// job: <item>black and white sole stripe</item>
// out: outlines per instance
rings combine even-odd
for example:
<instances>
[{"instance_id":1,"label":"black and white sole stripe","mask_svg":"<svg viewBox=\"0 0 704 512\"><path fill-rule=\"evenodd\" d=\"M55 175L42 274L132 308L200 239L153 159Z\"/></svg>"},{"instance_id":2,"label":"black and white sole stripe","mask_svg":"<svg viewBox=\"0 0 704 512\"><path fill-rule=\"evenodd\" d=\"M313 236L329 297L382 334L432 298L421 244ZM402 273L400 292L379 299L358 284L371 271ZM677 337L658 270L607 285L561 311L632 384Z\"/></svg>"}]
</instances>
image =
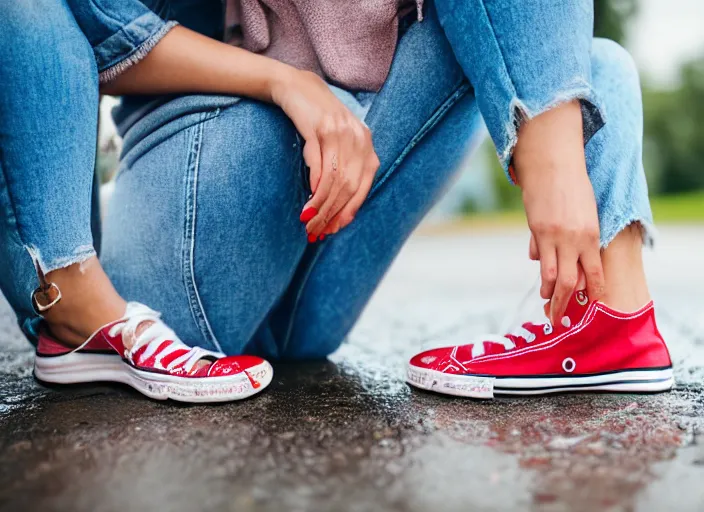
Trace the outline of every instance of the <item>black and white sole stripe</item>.
<instances>
[{"instance_id":1,"label":"black and white sole stripe","mask_svg":"<svg viewBox=\"0 0 704 512\"><path fill-rule=\"evenodd\" d=\"M607 372L595 374L562 376L564 375L499 377L480 375L461 375L449 374L409 365L406 378L407 383L417 388L449 395L485 399L491 398L495 395L538 395L554 393L598 391L630 393L651 393L669 391L674 385L673 371L671 367L639 369Z\"/></svg>"},{"instance_id":2,"label":"black and white sole stripe","mask_svg":"<svg viewBox=\"0 0 704 512\"><path fill-rule=\"evenodd\" d=\"M170 399L190 403L204 403L223 402L244 399L261 392L270 384L273 378L273 370L270 364L266 361L239 374L228 376L189 378L139 370L125 363L119 355L115 354L74 353L57 356L45 356L37 355L35 359L35 376L41 381L58 384L68 384L98 382L115 382L127 384L148 397L160 400ZM256 381L256 386L251 381Z\"/></svg>"}]
</instances>

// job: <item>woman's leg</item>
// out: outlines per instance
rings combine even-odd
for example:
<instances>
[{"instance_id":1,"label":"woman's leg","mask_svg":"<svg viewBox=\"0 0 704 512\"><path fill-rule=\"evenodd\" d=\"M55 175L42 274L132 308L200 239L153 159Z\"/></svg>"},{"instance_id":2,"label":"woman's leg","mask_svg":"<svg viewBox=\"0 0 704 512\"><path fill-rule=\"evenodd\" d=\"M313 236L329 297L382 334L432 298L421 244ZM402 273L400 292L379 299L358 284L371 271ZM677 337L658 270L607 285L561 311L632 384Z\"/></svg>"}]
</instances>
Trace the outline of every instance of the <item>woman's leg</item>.
<instances>
[{"instance_id":1,"label":"woman's leg","mask_svg":"<svg viewBox=\"0 0 704 512\"><path fill-rule=\"evenodd\" d=\"M66 342L78 344L99 327L123 315L125 304L112 287L96 258L91 230L91 211L98 104L97 70L92 50L64 1L39 0L31 3L4 2L0 10L3 28L0 32L0 70L3 86L0 90L0 268L0 288L13 307L25 332L33 338L39 317L34 311L31 298L39 283L33 260L62 293L62 300L44 315L56 336ZM46 300L51 300L56 289L52 289Z\"/></svg>"},{"instance_id":2,"label":"woman's leg","mask_svg":"<svg viewBox=\"0 0 704 512\"><path fill-rule=\"evenodd\" d=\"M648 296L641 260L641 233L649 241L652 221L642 161L642 104L637 70L631 58L625 50L612 41L592 38L593 6L589 0L576 0L547 7L539 2L527 2L519 9L504 0L479 0L471 2L436 0L441 23L458 61L474 86L481 109L503 164L507 168L517 139L517 129L522 118L532 118L562 103L577 99L581 100L587 169L597 201L606 289L602 300L617 308L632 310L647 302Z\"/></svg>"},{"instance_id":3,"label":"woman's leg","mask_svg":"<svg viewBox=\"0 0 704 512\"><path fill-rule=\"evenodd\" d=\"M124 155L105 221L102 261L119 292L133 300L142 301L161 311L166 322L188 341L238 355L289 284L307 243L306 232L298 218L309 193L303 177L301 142L290 120L279 108L256 101L216 96L186 96L165 104L140 120L126 132Z\"/></svg>"},{"instance_id":4,"label":"woman's leg","mask_svg":"<svg viewBox=\"0 0 704 512\"><path fill-rule=\"evenodd\" d=\"M643 125L643 112L641 92L637 68L629 53L615 42L604 39L595 39L592 48L592 78L595 90L602 100L605 109L606 123L594 136L585 148L588 172L596 197L599 216L603 264L606 286L602 301L615 308L624 311L634 311L650 300L642 260L642 250L644 242L649 245L652 241L653 223L642 159Z\"/></svg>"},{"instance_id":5,"label":"woman's leg","mask_svg":"<svg viewBox=\"0 0 704 512\"><path fill-rule=\"evenodd\" d=\"M125 154L105 224L102 261L118 290L125 296L148 303L162 311L167 322L190 340L231 353L255 351L281 357L290 355L282 348L287 338L296 357L325 355L333 350L351 327L401 245L443 190L477 131L480 120L463 74L453 59L436 21L429 15L425 22L413 25L402 39L390 78L366 117L382 164L372 196L352 226L322 244L309 245L298 215L310 194L301 157L301 143L291 123L278 108L253 101L209 96L184 97L166 104L139 121L125 136ZM144 277L139 282L129 278L135 272Z\"/></svg>"},{"instance_id":6,"label":"woman's leg","mask_svg":"<svg viewBox=\"0 0 704 512\"><path fill-rule=\"evenodd\" d=\"M433 192L443 184L461 152L460 140L471 141L477 111L473 97L467 96L462 102L451 109L447 116L406 158L383 189L368 200L353 225L307 256L309 264L300 270L296 284L260 335L262 339L272 337L285 347L282 355L286 357L321 357L338 347L360 313L394 255L432 201ZM608 122L591 138L586 147L588 170L596 196L600 222L606 288L603 301L616 309L632 312L647 303L649 298L642 262L642 236L650 237L652 221L642 161L642 106L637 70L631 58L623 48L608 40L596 39L593 44L591 65L594 90L603 103ZM403 119L403 107L391 101L387 104L382 91L379 105L389 109L380 120L369 114L373 133L387 137L396 132L399 119ZM375 134L375 142L383 163L386 155L385 141L377 142ZM407 71L404 77L410 80L421 78ZM399 95L399 103L411 104L411 100ZM428 187L426 191L415 190L420 186ZM404 56L400 46L398 61ZM398 90L410 90L410 85Z\"/></svg>"},{"instance_id":7,"label":"woman's leg","mask_svg":"<svg viewBox=\"0 0 704 512\"><path fill-rule=\"evenodd\" d=\"M468 84L452 53L439 25L432 5L428 5L424 22L413 24L400 41L390 74L365 119L370 128L381 165L372 191L351 225L323 242L309 247L286 294L259 331L248 350L265 354L273 358L323 358L336 349L355 323L388 268L411 233L448 186L466 152L476 145L483 134L478 109Z\"/></svg>"}]
</instances>

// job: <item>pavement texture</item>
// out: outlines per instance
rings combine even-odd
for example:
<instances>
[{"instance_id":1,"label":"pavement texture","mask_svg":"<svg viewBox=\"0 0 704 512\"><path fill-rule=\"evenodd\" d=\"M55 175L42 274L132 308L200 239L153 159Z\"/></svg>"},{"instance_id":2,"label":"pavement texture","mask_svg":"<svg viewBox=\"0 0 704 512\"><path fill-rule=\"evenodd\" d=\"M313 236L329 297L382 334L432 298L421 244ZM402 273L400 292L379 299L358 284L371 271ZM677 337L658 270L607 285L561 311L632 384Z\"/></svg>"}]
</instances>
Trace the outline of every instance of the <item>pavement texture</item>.
<instances>
[{"instance_id":1,"label":"pavement texture","mask_svg":"<svg viewBox=\"0 0 704 512\"><path fill-rule=\"evenodd\" d=\"M495 330L537 278L538 266L526 259L528 238L525 232L416 234L404 249L345 346L327 362L277 365L274 383L260 396L238 403L215 406L189 406L148 400L128 388L110 384L48 389L32 379L32 350L19 334L6 304L0 306L0 511L213 511L376 510L409 511L446 510L704 511L704 323L704 227L670 227L662 230L658 247L646 260L661 329L669 344L676 367L677 387L673 392L659 395L584 394L484 401L449 398L410 390L403 382L404 362L417 350Z\"/></svg>"}]
</instances>

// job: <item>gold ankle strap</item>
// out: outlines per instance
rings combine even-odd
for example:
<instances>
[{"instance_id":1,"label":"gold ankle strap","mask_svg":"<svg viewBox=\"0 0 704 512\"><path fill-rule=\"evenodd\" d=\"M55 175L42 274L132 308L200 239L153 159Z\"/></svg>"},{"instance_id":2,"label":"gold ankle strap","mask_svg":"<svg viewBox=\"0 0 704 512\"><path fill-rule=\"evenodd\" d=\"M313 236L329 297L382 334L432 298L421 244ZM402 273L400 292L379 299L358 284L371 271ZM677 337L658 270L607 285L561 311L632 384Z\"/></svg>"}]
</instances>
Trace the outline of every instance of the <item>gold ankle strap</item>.
<instances>
[{"instance_id":1,"label":"gold ankle strap","mask_svg":"<svg viewBox=\"0 0 704 512\"><path fill-rule=\"evenodd\" d=\"M38 314L42 314L60 302L62 295L60 289L55 283L49 282L41 269L37 260L34 260L35 267L39 281L39 286L32 294L32 304L35 310Z\"/></svg>"}]
</instances>

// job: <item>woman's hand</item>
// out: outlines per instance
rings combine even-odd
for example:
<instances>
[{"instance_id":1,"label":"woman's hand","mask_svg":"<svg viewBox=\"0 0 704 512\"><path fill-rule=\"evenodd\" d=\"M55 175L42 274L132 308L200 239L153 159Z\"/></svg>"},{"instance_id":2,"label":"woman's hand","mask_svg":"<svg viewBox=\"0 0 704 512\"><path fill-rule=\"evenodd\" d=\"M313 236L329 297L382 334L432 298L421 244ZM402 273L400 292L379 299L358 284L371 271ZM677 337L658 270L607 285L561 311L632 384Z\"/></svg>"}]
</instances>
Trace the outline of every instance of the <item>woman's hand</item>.
<instances>
[{"instance_id":1,"label":"woman's hand","mask_svg":"<svg viewBox=\"0 0 704 512\"><path fill-rule=\"evenodd\" d=\"M313 73L291 68L272 88L271 98L290 118L305 141L303 157L310 170L310 183L313 194L301 213L301 221L305 222L309 241L313 242L326 234L335 233L352 221L370 191L375 174L379 166L379 160L374 150L370 130L348 110L329 89L325 82Z\"/></svg>"},{"instance_id":2,"label":"woman's hand","mask_svg":"<svg viewBox=\"0 0 704 512\"><path fill-rule=\"evenodd\" d=\"M334 233L351 222L370 190L379 161L373 148L370 131L333 94L322 79L312 73L299 70L281 62L214 40L181 26L176 26L166 35L145 58L102 87L101 91L106 94L164 94L193 92L241 95L278 104L292 121L305 140L304 159L309 167L313 196L304 209L301 220L306 222L310 241L314 241L324 233Z\"/></svg>"},{"instance_id":3,"label":"woman's hand","mask_svg":"<svg viewBox=\"0 0 704 512\"><path fill-rule=\"evenodd\" d=\"M587 293L591 300L597 300L604 292L604 278L600 253L598 216L593 189L587 174L583 143L581 110L578 102L574 101L552 109L525 123L521 128L513 157L514 167L522 193L529 227L532 233L530 256L541 261L541 297L549 301L549 317L553 325L560 322L572 294L580 282L586 280Z\"/></svg>"}]
</instances>

